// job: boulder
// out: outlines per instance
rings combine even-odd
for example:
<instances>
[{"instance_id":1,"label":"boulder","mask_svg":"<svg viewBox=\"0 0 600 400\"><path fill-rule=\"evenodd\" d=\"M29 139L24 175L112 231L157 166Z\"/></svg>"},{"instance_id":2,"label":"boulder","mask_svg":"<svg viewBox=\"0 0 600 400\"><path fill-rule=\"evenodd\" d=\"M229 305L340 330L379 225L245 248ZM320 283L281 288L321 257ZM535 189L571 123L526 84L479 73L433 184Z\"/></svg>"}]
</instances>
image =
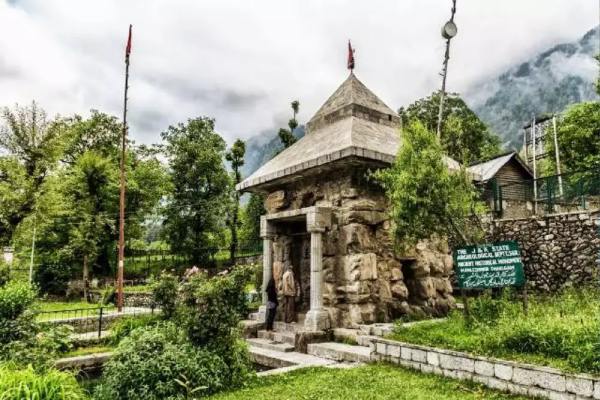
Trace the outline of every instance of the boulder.
<instances>
[{"instance_id":1,"label":"boulder","mask_svg":"<svg viewBox=\"0 0 600 400\"><path fill-rule=\"evenodd\" d=\"M342 227L340 234L342 249L343 254L356 253L363 253L374 249L375 245L372 234L368 226L361 224L353 223Z\"/></svg>"},{"instance_id":2,"label":"boulder","mask_svg":"<svg viewBox=\"0 0 600 400\"><path fill-rule=\"evenodd\" d=\"M342 211L340 215L340 224L344 225L352 223L358 223L368 225L377 225L388 219L387 213L381 211L369 210L355 210L347 209Z\"/></svg>"},{"instance_id":3,"label":"boulder","mask_svg":"<svg viewBox=\"0 0 600 400\"><path fill-rule=\"evenodd\" d=\"M265 207L269 213L275 212L283 208L287 205L285 191L281 190L273 192L268 195L265 200Z\"/></svg>"},{"instance_id":4,"label":"boulder","mask_svg":"<svg viewBox=\"0 0 600 400\"><path fill-rule=\"evenodd\" d=\"M435 297L436 291L433 282L431 278L425 278L421 279L418 279L414 282L416 294L422 299L427 299Z\"/></svg>"},{"instance_id":5,"label":"boulder","mask_svg":"<svg viewBox=\"0 0 600 400\"><path fill-rule=\"evenodd\" d=\"M403 281L399 281L394 283L391 287L391 292L393 297L397 299L404 300L408 299L409 294L408 290L406 286Z\"/></svg>"},{"instance_id":6,"label":"boulder","mask_svg":"<svg viewBox=\"0 0 600 400\"><path fill-rule=\"evenodd\" d=\"M367 253L365 254L354 254L348 255L343 258L343 263L344 279L349 282L361 280L374 280L378 278L377 269L377 256L373 253Z\"/></svg>"}]
</instances>

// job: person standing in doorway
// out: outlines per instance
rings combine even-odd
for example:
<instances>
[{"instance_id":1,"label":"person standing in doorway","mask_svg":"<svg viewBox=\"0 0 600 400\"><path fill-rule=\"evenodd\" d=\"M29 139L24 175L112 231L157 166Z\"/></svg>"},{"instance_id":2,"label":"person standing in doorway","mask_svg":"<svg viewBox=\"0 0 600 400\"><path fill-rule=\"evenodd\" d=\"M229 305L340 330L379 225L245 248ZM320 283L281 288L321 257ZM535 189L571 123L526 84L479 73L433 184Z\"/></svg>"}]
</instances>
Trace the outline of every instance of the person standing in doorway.
<instances>
[{"instance_id":1,"label":"person standing in doorway","mask_svg":"<svg viewBox=\"0 0 600 400\"><path fill-rule=\"evenodd\" d=\"M266 314L266 331L273 331L273 326L278 304L278 298L276 286L275 281L273 277L271 277L267 285L266 290L267 297Z\"/></svg>"},{"instance_id":2,"label":"person standing in doorway","mask_svg":"<svg viewBox=\"0 0 600 400\"><path fill-rule=\"evenodd\" d=\"M296 291L295 278L292 269L292 265L287 265L286 270L282 278L282 293L284 297L284 318L286 323L290 323L295 321L295 303Z\"/></svg>"}]
</instances>

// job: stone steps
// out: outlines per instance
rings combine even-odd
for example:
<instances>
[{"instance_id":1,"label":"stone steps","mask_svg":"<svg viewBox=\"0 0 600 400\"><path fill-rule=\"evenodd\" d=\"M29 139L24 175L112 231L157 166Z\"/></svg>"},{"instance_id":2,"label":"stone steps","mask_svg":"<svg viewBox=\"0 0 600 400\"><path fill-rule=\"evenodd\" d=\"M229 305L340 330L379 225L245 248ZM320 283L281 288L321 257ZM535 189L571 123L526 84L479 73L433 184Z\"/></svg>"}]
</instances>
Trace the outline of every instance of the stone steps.
<instances>
[{"instance_id":1,"label":"stone steps","mask_svg":"<svg viewBox=\"0 0 600 400\"><path fill-rule=\"evenodd\" d=\"M292 332L292 333L300 331L304 329L304 325L305 324L296 322L292 323L287 323L279 321L275 321L273 325L275 331L282 332Z\"/></svg>"},{"instance_id":2,"label":"stone steps","mask_svg":"<svg viewBox=\"0 0 600 400\"><path fill-rule=\"evenodd\" d=\"M257 332L257 337L263 339L268 339L276 342L285 343L289 344L293 346L295 345L295 332L283 332L271 331L261 330Z\"/></svg>"},{"instance_id":3,"label":"stone steps","mask_svg":"<svg viewBox=\"0 0 600 400\"><path fill-rule=\"evenodd\" d=\"M273 368L280 368L298 365L307 366L323 366L332 364L334 361L318 357L312 355L295 352L284 352L261 348L250 345L248 350L253 361L258 364Z\"/></svg>"},{"instance_id":4,"label":"stone steps","mask_svg":"<svg viewBox=\"0 0 600 400\"><path fill-rule=\"evenodd\" d=\"M292 345L263 338L250 338L246 340L251 346L285 353L294 351L294 345Z\"/></svg>"},{"instance_id":5,"label":"stone steps","mask_svg":"<svg viewBox=\"0 0 600 400\"><path fill-rule=\"evenodd\" d=\"M313 343L308 345L308 354L318 357L340 362L344 361L347 362L369 362L371 351L369 347L351 345L333 342L326 342L324 343Z\"/></svg>"}]
</instances>

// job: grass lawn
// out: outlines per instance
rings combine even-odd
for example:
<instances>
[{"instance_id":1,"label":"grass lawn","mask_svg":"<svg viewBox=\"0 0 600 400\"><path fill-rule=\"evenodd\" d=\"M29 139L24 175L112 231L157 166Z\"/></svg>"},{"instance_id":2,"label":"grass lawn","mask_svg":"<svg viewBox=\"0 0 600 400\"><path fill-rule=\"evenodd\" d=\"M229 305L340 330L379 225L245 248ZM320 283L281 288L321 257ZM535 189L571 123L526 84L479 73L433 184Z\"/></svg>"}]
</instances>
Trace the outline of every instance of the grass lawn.
<instances>
[{"instance_id":1,"label":"grass lawn","mask_svg":"<svg viewBox=\"0 0 600 400\"><path fill-rule=\"evenodd\" d=\"M487 296L470 300L471 320L467 321L461 311L455 311L443 322L424 322L408 327L397 326L390 339L419 344L470 352L471 353L551 366L569 371L600 374L600 297L597 291L571 290L551 297L542 297L530 296L528 316L524 314L522 303L509 299L509 294L498 300L494 300Z\"/></svg>"},{"instance_id":2,"label":"grass lawn","mask_svg":"<svg viewBox=\"0 0 600 400\"><path fill-rule=\"evenodd\" d=\"M294 371L287 374L258 378L246 388L232 392L213 395L210 400L274 399L283 400L292 399L313 400L404 400L426 400L467 400L484 399L489 400L512 399L524 399L524 397L518 397L487 389L480 385L411 371L394 366L379 364L346 369L313 368Z\"/></svg>"}]
</instances>

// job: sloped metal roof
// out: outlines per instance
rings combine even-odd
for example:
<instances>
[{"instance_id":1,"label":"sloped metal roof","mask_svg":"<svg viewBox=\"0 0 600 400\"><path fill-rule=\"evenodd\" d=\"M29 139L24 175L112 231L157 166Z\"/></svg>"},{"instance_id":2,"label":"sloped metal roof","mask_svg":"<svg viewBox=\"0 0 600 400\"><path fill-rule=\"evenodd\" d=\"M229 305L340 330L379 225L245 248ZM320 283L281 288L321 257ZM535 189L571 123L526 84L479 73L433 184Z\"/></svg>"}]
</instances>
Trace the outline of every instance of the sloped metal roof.
<instances>
[{"instance_id":1,"label":"sloped metal roof","mask_svg":"<svg viewBox=\"0 0 600 400\"><path fill-rule=\"evenodd\" d=\"M530 173L529 169L523 161L521 160L516 152L511 152L506 154L481 163L475 164L466 169L473 174L473 176L478 177L478 179L475 179L484 182L489 180L493 178L503 166L507 164L515 156L519 162L524 168L528 172Z\"/></svg>"},{"instance_id":2,"label":"sloped metal roof","mask_svg":"<svg viewBox=\"0 0 600 400\"><path fill-rule=\"evenodd\" d=\"M401 143L399 127L400 120L397 114L384 103L351 73L350 75L309 121L307 134L294 144L277 155L235 187L242 191L297 174L302 171L350 157L357 157L387 164L393 163ZM451 170L460 168L459 163L448 157L444 159Z\"/></svg>"}]
</instances>

